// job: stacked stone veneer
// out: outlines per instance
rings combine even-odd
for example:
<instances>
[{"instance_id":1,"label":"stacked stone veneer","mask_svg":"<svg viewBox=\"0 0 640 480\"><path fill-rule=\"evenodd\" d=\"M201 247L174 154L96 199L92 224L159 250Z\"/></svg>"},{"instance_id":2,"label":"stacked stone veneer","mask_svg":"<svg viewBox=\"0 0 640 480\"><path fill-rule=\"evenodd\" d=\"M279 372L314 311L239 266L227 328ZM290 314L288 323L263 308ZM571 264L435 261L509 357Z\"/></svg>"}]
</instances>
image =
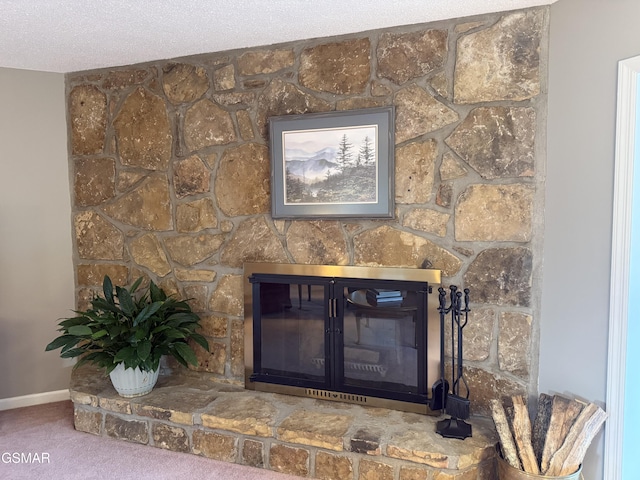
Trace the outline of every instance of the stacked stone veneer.
<instances>
[{"instance_id":1,"label":"stacked stone veneer","mask_svg":"<svg viewBox=\"0 0 640 480\"><path fill-rule=\"evenodd\" d=\"M310 478L349 480L489 480L496 478L495 457L497 437L491 420L475 418L471 420L474 436L463 441L444 438L435 433L437 418L416 414L259 392L249 392L239 387L210 382L210 374L190 372L186 374L161 375L156 388L148 395L131 399L119 397L111 385L109 378L87 368L75 372L71 387L71 398L74 403L74 423L77 430L99 435L229 462Z\"/></svg>"},{"instance_id":2,"label":"stacked stone veneer","mask_svg":"<svg viewBox=\"0 0 640 480\"><path fill-rule=\"evenodd\" d=\"M242 266L245 261L351 265L420 267L426 264L443 271L444 281L471 288L473 308L465 339L465 369L475 413L486 413L488 399L502 392L509 394L536 392L543 185L546 47L547 7L265 47L202 55L187 58L68 75L66 80L73 207L74 251L78 307L83 307L108 273L117 284L127 284L142 275L153 279L169 292L188 298L203 320L203 333L210 339L210 352L198 351L202 369L229 383L243 383L243 305ZM386 106L396 106L395 219L273 220L270 215L270 171L268 121L271 116Z\"/></svg>"}]
</instances>

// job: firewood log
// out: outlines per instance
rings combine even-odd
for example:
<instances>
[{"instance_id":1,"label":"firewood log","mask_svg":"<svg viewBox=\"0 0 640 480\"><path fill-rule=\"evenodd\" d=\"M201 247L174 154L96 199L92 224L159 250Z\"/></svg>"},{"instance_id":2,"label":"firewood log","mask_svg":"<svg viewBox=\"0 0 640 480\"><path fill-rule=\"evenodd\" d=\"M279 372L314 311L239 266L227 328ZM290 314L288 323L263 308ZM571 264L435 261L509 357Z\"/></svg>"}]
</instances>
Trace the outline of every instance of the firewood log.
<instances>
[{"instance_id":1,"label":"firewood log","mask_svg":"<svg viewBox=\"0 0 640 480\"><path fill-rule=\"evenodd\" d=\"M492 399L490 403L491 407L492 415L500 440L503 456L506 462L513 467L522 470L517 451L503 405L498 399Z\"/></svg>"},{"instance_id":2,"label":"firewood log","mask_svg":"<svg viewBox=\"0 0 640 480\"><path fill-rule=\"evenodd\" d=\"M514 408L513 429L513 434L522 466L524 471L536 475L540 473L536 457L531 442L531 424L527 408L523 396L513 396L512 399Z\"/></svg>"},{"instance_id":3,"label":"firewood log","mask_svg":"<svg viewBox=\"0 0 640 480\"><path fill-rule=\"evenodd\" d=\"M546 435L540 467L542 472L546 472L548 470L551 458L562 445L571 427L575 421L583 407L583 404L558 395L554 395L553 400L549 427Z\"/></svg>"},{"instance_id":4,"label":"firewood log","mask_svg":"<svg viewBox=\"0 0 640 480\"><path fill-rule=\"evenodd\" d=\"M539 465L541 465L542 457L546 436L550 423L552 407L553 397L542 392L539 397L537 411L532 428L532 445Z\"/></svg>"},{"instance_id":5,"label":"firewood log","mask_svg":"<svg viewBox=\"0 0 640 480\"><path fill-rule=\"evenodd\" d=\"M604 422L607 416L606 412L596 405L592 403L584 407L567 434L564 442L551 459L549 468L545 474L549 476L557 476L568 475L576 472L583 461L586 450Z\"/></svg>"}]
</instances>

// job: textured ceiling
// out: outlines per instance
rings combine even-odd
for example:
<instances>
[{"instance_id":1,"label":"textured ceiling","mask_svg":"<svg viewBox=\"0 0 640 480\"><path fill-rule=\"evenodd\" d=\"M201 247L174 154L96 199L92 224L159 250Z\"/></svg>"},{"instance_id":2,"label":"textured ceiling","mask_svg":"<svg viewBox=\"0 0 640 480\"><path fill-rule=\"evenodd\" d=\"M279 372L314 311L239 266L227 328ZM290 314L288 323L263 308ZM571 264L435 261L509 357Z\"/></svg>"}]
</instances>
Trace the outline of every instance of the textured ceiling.
<instances>
[{"instance_id":1,"label":"textured ceiling","mask_svg":"<svg viewBox=\"0 0 640 480\"><path fill-rule=\"evenodd\" d=\"M155 60L319 37L331 36L399 25L407 25L550 4L557 0L171 0L0 0L0 67L4 67L64 73L76 71L132 64Z\"/></svg>"}]
</instances>

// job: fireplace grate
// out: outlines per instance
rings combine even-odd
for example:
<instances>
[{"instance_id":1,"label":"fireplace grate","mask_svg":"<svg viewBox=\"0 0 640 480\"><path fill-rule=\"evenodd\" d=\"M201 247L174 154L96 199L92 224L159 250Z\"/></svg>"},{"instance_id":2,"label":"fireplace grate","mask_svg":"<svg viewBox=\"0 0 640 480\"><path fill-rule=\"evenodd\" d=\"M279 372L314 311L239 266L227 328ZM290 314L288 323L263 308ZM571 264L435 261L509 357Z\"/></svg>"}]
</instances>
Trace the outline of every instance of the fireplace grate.
<instances>
[{"instance_id":1,"label":"fireplace grate","mask_svg":"<svg viewBox=\"0 0 640 480\"><path fill-rule=\"evenodd\" d=\"M362 371L376 373L384 378L388 370L388 366L381 365L364 363L349 361L345 361L344 364L346 370L357 371ZM325 362L325 358L316 357L310 361L318 368L324 367Z\"/></svg>"},{"instance_id":2,"label":"fireplace grate","mask_svg":"<svg viewBox=\"0 0 640 480\"><path fill-rule=\"evenodd\" d=\"M343 401L360 404L367 404L367 398L366 396L343 393L324 390L306 388L306 395L310 397L318 398L328 400Z\"/></svg>"}]
</instances>

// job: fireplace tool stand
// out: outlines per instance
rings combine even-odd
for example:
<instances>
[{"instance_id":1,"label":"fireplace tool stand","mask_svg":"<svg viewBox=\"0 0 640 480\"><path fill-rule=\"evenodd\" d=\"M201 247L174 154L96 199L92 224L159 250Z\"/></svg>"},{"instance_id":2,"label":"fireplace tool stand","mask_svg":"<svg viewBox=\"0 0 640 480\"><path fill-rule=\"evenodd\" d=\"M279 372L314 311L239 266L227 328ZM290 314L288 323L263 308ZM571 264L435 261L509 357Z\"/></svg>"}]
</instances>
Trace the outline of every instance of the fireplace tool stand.
<instances>
[{"instance_id":1,"label":"fireplace tool stand","mask_svg":"<svg viewBox=\"0 0 640 480\"><path fill-rule=\"evenodd\" d=\"M458 286L450 286L450 306L446 308L446 292L444 288L439 287L439 305L438 310L440 315L441 333L441 363L440 368L441 374L440 383L446 387L441 389L441 398L439 403L450 417L437 423L436 432L446 438L464 439L472 436L472 426L466 422L470 415L469 388L463 374L463 330L468 321L469 306L469 289L464 289L464 309L462 305L463 292L458 291ZM452 380L451 392L448 392L448 383L445 378L444 353L444 332L446 316L450 314L451 321ZM461 385L466 393L464 397L460 395Z\"/></svg>"}]
</instances>

